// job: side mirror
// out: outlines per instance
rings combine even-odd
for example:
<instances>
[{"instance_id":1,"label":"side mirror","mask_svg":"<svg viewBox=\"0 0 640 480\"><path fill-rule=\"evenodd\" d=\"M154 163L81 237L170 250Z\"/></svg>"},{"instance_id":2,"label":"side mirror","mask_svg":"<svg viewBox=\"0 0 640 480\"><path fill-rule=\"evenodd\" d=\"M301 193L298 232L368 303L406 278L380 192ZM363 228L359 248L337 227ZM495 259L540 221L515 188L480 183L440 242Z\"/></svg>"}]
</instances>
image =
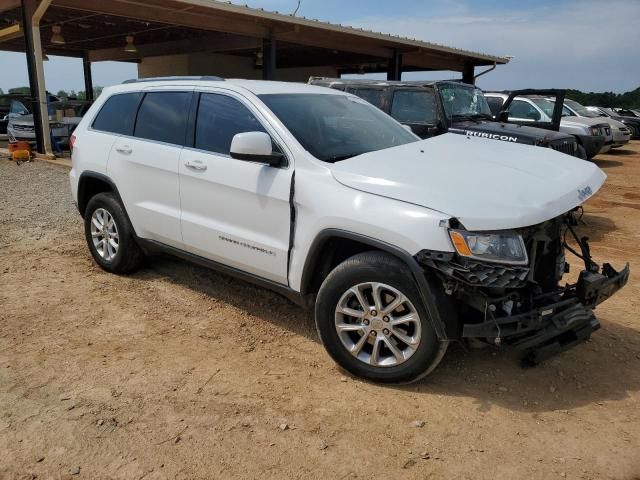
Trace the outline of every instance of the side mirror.
<instances>
[{"instance_id":1,"label":"side mirror","mask_svg":"<svg viewBox=\"0 0 640 480\"><path fill-rule=\"evenodd\" d=\"M272 142L271 138L267 133L255 131L236 134L231 141L230 154L232 158L242 160L263 163L275 167L281 166L283 161L283 155L272 150Z\"/></svg>"},{"instance_id":2,"label":"side mirror","mask_svg":"<svg viewBox=\"0 0 640 480\"><path fill-rule=\"evenodd\" d=\"M509 120L509 111L507 110L502 110L497 114L496 119L499 122L507 123Z\"/></svg>"}]
</instances>

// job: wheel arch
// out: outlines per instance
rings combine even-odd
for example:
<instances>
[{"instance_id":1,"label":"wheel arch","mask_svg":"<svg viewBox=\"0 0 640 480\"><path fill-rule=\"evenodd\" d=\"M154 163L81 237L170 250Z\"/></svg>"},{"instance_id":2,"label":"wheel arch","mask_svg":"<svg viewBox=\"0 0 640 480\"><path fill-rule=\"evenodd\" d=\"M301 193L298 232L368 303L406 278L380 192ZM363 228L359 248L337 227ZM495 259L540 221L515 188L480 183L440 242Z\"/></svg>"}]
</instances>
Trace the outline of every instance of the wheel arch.
<instances>
[{"instance_id":1,"label":"wheel arch","mask_svg":"<svg viewBox=\"0 0 640 480\"><path fill-rule=\"evenodd\" d=\"M106 192L113 192L121 202L121 198L114 182L107 176L98 172L88 171L84 171L80 176L78 183L77 204L78 209L82 217L84 218L85 210L90 199L96 194Z\"/></svg>"},{"instance_id":2,"label":"wheel arch","mask_svg":"<svg viewBox=\"0 0 640 480\"><path fill-rule=\"evenodd\" d=\"M436 293L433 284L427 278L423 269L412 255L399 247L377 239L345 230L331 228L319 232L309 249L302 273L300 291L301 297L306 300L315 295L323 281L333 268L346 259L358 253L374 250L383 251L395 257L408 267L418 287L422 301L430 317L434 329L439 339L447 340L447 331L436 302Z\"/></svg>"}]
</instances>

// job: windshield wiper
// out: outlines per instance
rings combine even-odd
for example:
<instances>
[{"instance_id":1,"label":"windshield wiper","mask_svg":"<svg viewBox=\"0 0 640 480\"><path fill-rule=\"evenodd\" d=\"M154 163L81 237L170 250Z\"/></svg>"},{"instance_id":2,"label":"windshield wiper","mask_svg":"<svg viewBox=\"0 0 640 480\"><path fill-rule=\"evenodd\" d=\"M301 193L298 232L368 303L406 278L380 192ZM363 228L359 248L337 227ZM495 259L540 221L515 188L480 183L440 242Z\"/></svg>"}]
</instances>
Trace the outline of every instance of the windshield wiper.
<instances>
[{"instance_id":1,"label":"windshield wiper","mask_svg":"<svg viewBox=\"0 0 640 480\"><path fill-rule=\"evenodd\" d=\"M473 116L475 115L461 114L455 114L451 116L452 121L454 119L461 119L468 120L472 121L476 123L480 123L478 119Z\"/></svg>"},{"instance_id":2,"label":"windshield wiper","mask_svg":"<svg viewBox=\"0 0 640 480\"><path fill-rule=\"evenodd\" d=\"M492 115L485 113L477 113L470 116L474 118L479 118L491 120L494 120L494 118Z\"/></svg>"}]
</instances>

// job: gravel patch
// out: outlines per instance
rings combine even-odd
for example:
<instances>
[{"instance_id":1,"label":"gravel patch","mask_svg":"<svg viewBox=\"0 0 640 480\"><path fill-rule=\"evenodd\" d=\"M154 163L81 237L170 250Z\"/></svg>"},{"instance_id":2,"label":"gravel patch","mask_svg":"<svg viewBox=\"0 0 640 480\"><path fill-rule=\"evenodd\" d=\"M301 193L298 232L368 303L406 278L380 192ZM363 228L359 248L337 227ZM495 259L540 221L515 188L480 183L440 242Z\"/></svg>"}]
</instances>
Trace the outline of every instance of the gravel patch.
<instances>
[{"instance_id":1,"label":"gravel patch","mask_svg":"<svg viewBox=\"0 0 640 480\"><path fill-rule=\"evenodd\" d=\"M0 160L0 246L5 247L27 239L36 240L63 234L68 235L71 230L75 235L82 224L81 219L73 202L69 186L68 169L37 161L18 165L8 160Z\"/></svg>"}]
</instances>

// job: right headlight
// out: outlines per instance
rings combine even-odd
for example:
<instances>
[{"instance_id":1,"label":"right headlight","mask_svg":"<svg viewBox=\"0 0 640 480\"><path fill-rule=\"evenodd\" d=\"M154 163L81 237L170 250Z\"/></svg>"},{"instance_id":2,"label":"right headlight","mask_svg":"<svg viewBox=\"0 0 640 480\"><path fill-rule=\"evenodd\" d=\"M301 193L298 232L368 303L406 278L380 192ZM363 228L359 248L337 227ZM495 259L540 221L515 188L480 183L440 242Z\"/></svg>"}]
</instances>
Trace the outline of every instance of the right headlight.
<instances>
[{"instance_id":1,"label":"right headlight","mask_svg":"<svg viewBox=\"0 0 640 480\"><path fill-rule=\"evenodd\" d=\"M458 254L462 256L490 262L504 263L508 264L523 265L528 264L528 257L522 236L516 233L510 232L496 232L492 233L478 232L450 229L449 234L452 242Z\"/></svg>"},{"instance_id":2,"label":"right headlight","mask_svg":"<svg viewBox=\"0 0 640 480\"><path fill-rule=\"evenodd\" d=\"M590 132L592 136L599 135L600 135L600 128L598 127L590 127Z\"/></svg>"}]
</instances>

